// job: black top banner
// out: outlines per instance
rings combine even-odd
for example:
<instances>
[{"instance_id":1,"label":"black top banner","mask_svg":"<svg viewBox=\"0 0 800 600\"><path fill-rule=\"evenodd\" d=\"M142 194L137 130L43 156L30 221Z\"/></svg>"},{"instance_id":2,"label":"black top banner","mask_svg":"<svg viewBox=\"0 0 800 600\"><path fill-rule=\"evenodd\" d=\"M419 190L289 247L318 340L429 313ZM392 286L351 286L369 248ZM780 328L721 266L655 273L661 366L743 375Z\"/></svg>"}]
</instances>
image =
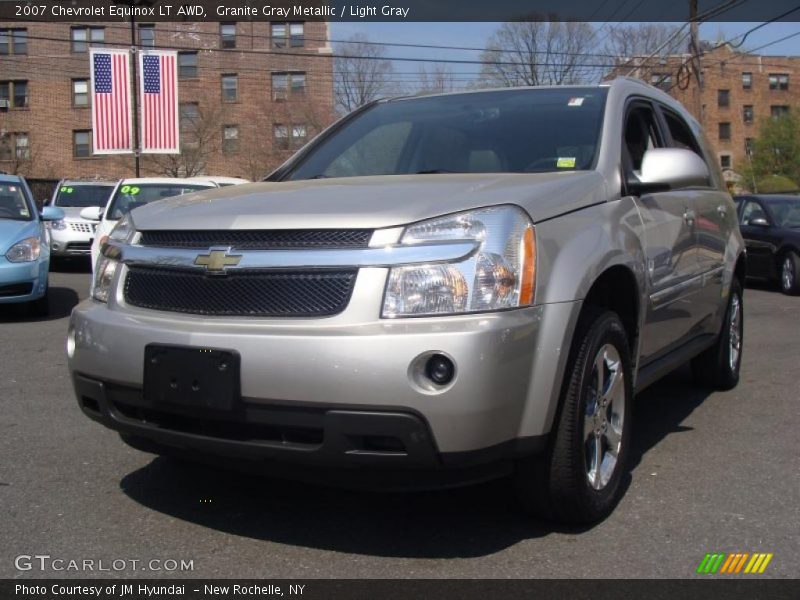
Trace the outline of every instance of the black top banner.
<instances>
[{"instance_id":1,"label":"black top banner","mask_svg":"<svg viewBox=\"0 0 800 600\"><path fill-rule=\"evenodd\" d=\"M407 22L525 21L540 20L599 22L681 22L690 19L693 13L690 0L667 1L663 0L573 0L569 2L558 0L320 0L294 1L272 0L93 0L44 0L38 1L0 0L0 20L63 21L127 21L131 19L150 21L362 21ZM696 18L703 22L800 21L800 6L796 0L696 0Z\"/></svg>"}]
</instances>

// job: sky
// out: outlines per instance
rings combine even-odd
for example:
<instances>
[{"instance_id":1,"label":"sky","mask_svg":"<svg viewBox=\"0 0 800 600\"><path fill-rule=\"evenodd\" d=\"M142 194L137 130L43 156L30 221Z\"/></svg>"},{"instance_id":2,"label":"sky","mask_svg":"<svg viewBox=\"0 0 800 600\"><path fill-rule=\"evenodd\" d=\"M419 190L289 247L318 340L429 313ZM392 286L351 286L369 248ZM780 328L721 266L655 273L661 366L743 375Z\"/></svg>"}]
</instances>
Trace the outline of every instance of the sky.
<instances>
[{"instance_id":1,"label":"sky","mask_svg":"<svg viewBox=\"0 0 800 600\"><path fill-rule=\"evenodd\" d=\"M500 23L465 22L429 23L331 22L331 39L344 40L356 33L366 34L370 41L453 46L484 47L488 38ZM480 51L457 51L453 50L386 47L386 56L462 60L479 60ZM700 24L700 39L712 41L731 39L744 33L761 23L755 22L721 22ZM800 31L800 24L783 22L767 24L748 36L742 48L752 49L780 38ZM410 85L419 80L418 69L430 63L395 62L393 79L397 81L408 81ZM800 35L760 50L758 54L777 55L800 55ZM458 85L463 85L473 78L479 69L479 65L467 65L449 64Z\"/></svg>"}]
</instances>

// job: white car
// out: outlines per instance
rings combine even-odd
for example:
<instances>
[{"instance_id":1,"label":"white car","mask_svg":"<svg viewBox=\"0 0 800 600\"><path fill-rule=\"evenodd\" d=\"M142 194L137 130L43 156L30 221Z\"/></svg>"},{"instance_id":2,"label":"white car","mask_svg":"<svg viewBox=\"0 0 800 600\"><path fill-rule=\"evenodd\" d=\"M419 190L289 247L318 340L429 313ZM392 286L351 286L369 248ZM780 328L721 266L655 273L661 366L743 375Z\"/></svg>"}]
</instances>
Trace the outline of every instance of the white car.
<instances>
[{"instance_id":1,"label":"white car","mask_svg":"<svg viewBox=\"0 0 800 600\"><path fill-rule=\"evenodd\" d=\"M82 210L88 207L104 208L115 186L115 181L73 180L64 179L60 181L54 192L49 204L61 208L65 214L65 218L47 223L50 235L51 258L83 256L89 254L97 223L80 217Z\"/></svg>"},{"instance_id":2,"label":"white car","mask_svg":"<svg viewBox=\"0 0 800 600\"><path fill-rule=\"evenodd\" d=\"M152 177L154 178L135 178L123 179L118 182L105 208L99 207L90 207L82 210L80 216L85 219L95 221L100 221L97 226L91 248L91 259L93 271L103 243L119 219L132 210L151 202L200 190L219 187L215 182L184 178Z\"/></svg>"}]
</instances>

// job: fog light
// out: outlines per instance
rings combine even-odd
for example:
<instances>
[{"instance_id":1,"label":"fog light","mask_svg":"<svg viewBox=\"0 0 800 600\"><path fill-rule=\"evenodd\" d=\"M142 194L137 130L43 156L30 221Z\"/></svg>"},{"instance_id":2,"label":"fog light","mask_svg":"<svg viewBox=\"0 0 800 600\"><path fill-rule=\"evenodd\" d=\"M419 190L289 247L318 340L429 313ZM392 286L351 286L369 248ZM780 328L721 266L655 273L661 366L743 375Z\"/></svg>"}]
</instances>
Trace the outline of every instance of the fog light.
<instances>
[{"instance_id":1,"label":"fog light","mask_svg":"<svg viewBox=\"0 0 800 600\"><path fill-rule=\"evenodd\" d=\"M439 354L433 354L428 360L425 367L425 374L432 382L438 385L446 385L452 381L455 373L455 367L452 361L446 356Z\"/></svg>"}]
</instances>

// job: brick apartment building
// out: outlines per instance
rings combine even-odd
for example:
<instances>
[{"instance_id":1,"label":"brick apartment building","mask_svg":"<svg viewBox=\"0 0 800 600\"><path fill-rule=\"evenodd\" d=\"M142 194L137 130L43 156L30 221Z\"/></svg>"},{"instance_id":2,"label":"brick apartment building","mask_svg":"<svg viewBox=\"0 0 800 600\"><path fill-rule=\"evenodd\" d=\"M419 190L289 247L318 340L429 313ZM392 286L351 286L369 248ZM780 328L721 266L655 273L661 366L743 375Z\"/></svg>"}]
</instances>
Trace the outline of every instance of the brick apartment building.
<instances>
[{"instance_id":1,"label":"brick apartment building","mask_svg":"<svg viewBox=\"0 0 800 600\"><path fill-rule=\"evenodd\" d=\"M326 22L249 22L231 23L140 23L136 28L139 46L177 49L179 53L179 93L182 155L142 156L141 175L170 174L174 175L215 174L258 179L287 158L292 151L333 120L333 63ZM91 152L91 96L89 88L89 47L130 48L130 24L125 22L103 23L0 23L0 171L23 173L30 178L91 177L118 177L134 175L133 156L93 156Z\"/></svg>"},{"instance_id":2,"label":"brick apartment building","mask_svg":"<svg viewBox=\"0 0 800 600\"><path fill-rule=\"evenodd\" d=\"M632 74L664 89L683 104L701 123L714 148L726 179L733 185L737 183L746 188L748 183L740 180L740 173L747 166L753 142L757 136L764 118L781 114L790 110L800 110L800 57L755 55L737 51L728 45L717 47L704 43L704 51L700 59L702 86L698 85L696 78L689 76L689 54L647 60ZM628 66L615 71L623 74L630 70ZM636 58L628 64L637 64Z\"/></svg>"}]
</instances>

